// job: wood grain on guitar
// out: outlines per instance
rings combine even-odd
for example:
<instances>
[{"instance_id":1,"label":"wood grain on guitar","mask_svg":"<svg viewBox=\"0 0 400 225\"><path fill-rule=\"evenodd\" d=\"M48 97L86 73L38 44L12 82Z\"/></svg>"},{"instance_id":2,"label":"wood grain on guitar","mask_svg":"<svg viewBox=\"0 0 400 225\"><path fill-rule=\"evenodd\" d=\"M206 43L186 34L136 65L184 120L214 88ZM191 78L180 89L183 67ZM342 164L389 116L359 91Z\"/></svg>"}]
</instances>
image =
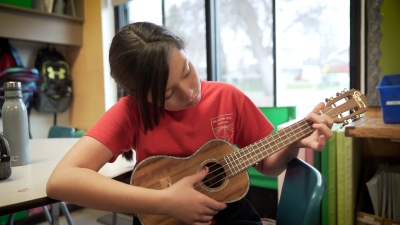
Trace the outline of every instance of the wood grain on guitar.
<instances>
[{"instance_id":1,"label":"wood grain on guitar","mask_svg":"<svg viewBox=\"0 0 400 225\"><path fill-rule=\"evenodd\" d=\"M169 187L184 177L192 175L196 173L206 166L209 168L209 172L205 178L194 186L196 190L218 201L227 203L239 200L245 196L249 188L249 178L247 173L247 169L258 162L277 152L300 139L311 134L315 130L311 127L312 123L302 119L294 124L245 147L238 151L233 145L226 141L218 139L214 139L207 142L191 156L182 158L167 156L156 156L150 157L144 160L136 166L132 174L131 181L131 185L158 190L162 190ZM326 99L327 104L318 114L325 114L331 117L335 123L343 123L343 126L348 124L349 119L355 120L361 118L363 113L368 109L367 98L357 90L352 89L348 91L346 90L329 99ZM139 214L139 219L143 225L156 225L160 224L171 225L178 225L183 223L167 216L159 215Z\"/></svg>"}]
</instances>

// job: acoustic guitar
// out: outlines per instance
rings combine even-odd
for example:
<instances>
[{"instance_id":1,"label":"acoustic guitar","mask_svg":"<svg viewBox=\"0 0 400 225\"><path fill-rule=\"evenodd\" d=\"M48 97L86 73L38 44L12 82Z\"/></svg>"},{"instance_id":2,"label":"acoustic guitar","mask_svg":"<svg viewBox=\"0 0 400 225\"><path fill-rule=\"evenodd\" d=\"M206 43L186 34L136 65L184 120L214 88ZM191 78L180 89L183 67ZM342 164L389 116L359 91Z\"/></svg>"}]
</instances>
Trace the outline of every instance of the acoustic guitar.
<instances>
[{"instance_id":1,"label":"acoustic guitar","mask_svg":"<svg viewBox=\"0 0 400 225\"><path fill-rule=\"evenodd\" d=\"M133 171L131 178L130 184L141 187L159 190L166 189L184 177L192 175L196 173L206 166L209 168L209 172L203 180L195 184L194 188L198 191L218 201L226 203L237 201L244 197L248 191L249 187L249 178L247 169L260 161L293 143L311 134L314 130L311 122L303 119L279 131L243 148L238 150L229 142L219 139L214 139L209 141L204 144L193 154L187 157L157 156L149 157L138 164ZM361 118L363 113L367 111L368 105L366 97L357 90L343 91L333 98L327 99L324 109L316 114L325 114L331 117L335 123L343 123L343 126L347 125L349 119L355 120ZM162 215L139 214L138 217L143 225L178 225L183 223L175 219Z\"/></svg>"}]
</instances>

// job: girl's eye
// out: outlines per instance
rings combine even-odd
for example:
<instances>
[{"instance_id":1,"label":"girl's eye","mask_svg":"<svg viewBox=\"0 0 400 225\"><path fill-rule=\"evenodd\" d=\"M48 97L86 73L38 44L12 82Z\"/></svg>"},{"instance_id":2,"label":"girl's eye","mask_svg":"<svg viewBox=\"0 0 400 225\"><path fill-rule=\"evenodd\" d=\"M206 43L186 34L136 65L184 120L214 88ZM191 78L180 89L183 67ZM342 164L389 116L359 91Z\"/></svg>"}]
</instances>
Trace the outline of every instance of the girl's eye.
<instances>
[{"instance_id":1,"label":"girl's eye","mask_svg":"<svg viewBox=\"0 0 400 225\"><path fill-rule=\"evenodd\" d=\"M188 72L185 76L185 78L189 76L191 73L191 68L189 66L189 71Z\"/></svg>"},{"instance_id":2,"label":"girl's eye","mask_svg":"<svg viewBox=\"0 0 400 225\"><path fill-rule=\"evenodd\" d=\"M169 99L169 97L170 99L173 93L173 91L171 91L168 96L166 94L165 100Z\"/></svg>"}]
</instances>

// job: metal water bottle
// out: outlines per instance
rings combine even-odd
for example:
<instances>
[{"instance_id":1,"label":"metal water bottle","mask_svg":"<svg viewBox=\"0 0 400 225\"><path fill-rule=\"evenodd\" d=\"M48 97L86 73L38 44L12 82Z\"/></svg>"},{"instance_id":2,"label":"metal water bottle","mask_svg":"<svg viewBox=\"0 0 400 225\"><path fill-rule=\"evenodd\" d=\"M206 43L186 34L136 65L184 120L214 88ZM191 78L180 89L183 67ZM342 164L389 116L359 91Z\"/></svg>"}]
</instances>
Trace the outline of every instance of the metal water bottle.
<instances>
[{"instance_id":1,"label":"metal water bottle","mask_svg":"<svg viewBox=\"0 0 400 225\"><path fill-rule=\"evenodd\" d=\"M29 135L28 120L27 109L22 99L21 82L5 82L3 87L4 91L4 97L5 101L2 108L3 133L9 144L11 154L18 157L18 161L12 161L12 166L19 166L29 164L30 162Z\"/></svg>"}]
</instances>

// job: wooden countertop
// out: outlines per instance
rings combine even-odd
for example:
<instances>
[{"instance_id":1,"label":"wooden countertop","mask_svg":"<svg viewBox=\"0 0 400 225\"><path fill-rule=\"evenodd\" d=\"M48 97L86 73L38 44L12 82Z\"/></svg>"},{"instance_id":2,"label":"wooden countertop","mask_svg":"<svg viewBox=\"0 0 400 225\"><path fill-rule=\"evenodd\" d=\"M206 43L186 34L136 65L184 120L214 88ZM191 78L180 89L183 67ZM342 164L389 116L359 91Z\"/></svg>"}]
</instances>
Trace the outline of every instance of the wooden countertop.
<instances>
[{"instance_id":1,"label":"wooden countertop","mask_svg":"<svg viewBox=\"0 0 400 225\"><path fill-rule=\"evenodd\" d=\"M345 135L349 137L375 138L400 139L400 124L390 124L384 123L382 117L365 117L361 119L350 124L345 127Z\"/></svg>"}]
</instances>

